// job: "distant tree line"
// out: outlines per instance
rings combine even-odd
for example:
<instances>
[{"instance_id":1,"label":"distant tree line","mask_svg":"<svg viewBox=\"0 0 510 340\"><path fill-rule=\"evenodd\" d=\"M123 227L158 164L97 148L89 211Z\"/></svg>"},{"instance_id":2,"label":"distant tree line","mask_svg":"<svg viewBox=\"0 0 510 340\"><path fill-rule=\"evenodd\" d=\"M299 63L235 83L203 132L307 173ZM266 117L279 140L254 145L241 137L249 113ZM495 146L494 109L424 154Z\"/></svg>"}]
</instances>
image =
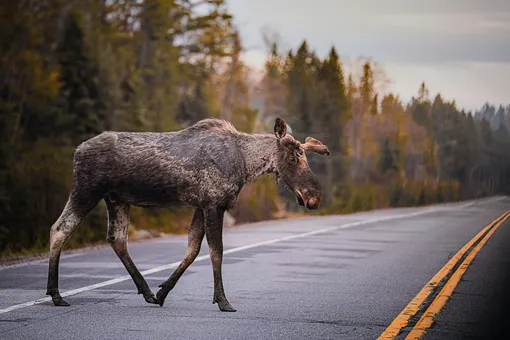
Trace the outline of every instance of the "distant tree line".
<instances>
[{"instance_id":1,"label":"distant tree line","mask_svg":"<svg viewBox=\"0 0 510 340\"><path fill-rule=\"evenodd\" d=\"M69 192L74 148L81 142L105 130L144 131L168 131L180 129L207 117L220 117L230 120L242 132L270 132L275 117L283 117L290 125L296 138L303 140L310 134L330 147L333 156L325 158L308 155L310 165L321 181L325 196L322 213L342 213L383 207L420 205L508 192L510 179L510 106L497 108L488 104L473 114L461 110L438 95L431 99L424 83L416 96L406 104L395 94L380 95L379 87L384 83L384 76L370 59L359 64L360 77L345 73L335 48L322 59L304 42L296 50L280 51L277 42L269 41L269 53L262 79L257 81L242 59L242 41L224 0L24 0L0 2L0 149L0 257L47 250L49 229L61 212ZM287 211L300 211L291 194L276 185L267 175L256 183L246 186L237 205L230 213L240 222L274 218ZM132 209L131 229L154 229L170 232L185 232L191 212L188 208L170 209ZM105 240L105 208L101 203L72 237L70 247Z\"/></svg>"},{"instance_id":2,"label":"distant tree line","mask_svg":"<svg viewBox=\"0 0 510 340\"><path fill-rule=\"evenodd\" d=\"M331 148L333 156L327 160L309 155L309 162L324 184L327 207L322 212L347 212L391 206L409 206L471 198L510 192L510 106L497 109L488 104L474 114L457 108L455 101L447 101L439 94L432 98L425 84L421 84L416 95L406 104L396 94L389 93L381 97L379 89L385 84L386 77L370 59L359 63L360 76L345 75L334 47L326 58L320 59L305 40L297 50L279 54L277 44L273 43L262 83L265 104L261 114L270 116L285 115L299 138L304 139L308 135L318 136Z\"/></svg>"}]
</instances>

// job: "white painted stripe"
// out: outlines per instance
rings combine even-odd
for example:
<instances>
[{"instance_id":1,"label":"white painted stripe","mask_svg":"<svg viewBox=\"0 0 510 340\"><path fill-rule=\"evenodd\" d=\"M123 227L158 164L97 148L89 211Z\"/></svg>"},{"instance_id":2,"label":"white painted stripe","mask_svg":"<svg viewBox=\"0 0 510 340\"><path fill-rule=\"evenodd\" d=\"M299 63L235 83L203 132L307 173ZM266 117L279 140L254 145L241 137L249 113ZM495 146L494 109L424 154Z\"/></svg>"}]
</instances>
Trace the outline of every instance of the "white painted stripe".
<instances>
[{"instance_id":1,"label":"white painted stripe","mask_svg":"<svg viewBox=\"0 0 510 340\"><path fill-rule=\"evenodd\" d=\"M112 279L117 278L117 275L101 275L79 274L60 274L59 277L62 278L72 278L93 279ZM168 277L158 276L145 276L146 281L147 280L159 280L164 281L169 278ZM40 277L44 276L46 278L47 273L40 275L35 275L36 277Z\"/></svg>"},{"instance_id":2,"label":"white painted stripe","mask_svg":"<svg viewBox=\"0 0 510 340\"><path fill-rule=\"evenodd\" d=\"M349 223L339 226L330 227L285 237L269 240L229 249L224 251L224 254L229 254L249 249L263 246L294 239L302 238L337 230L349 228L362 225L417 216L438 211L444 209L436 208L432 208L412 213L384 217ZM60 293L62 297L70 296L123 282L131 279L130 275L127 275L95 284ZM19 309L51 301L51 297L45 297L39 299L20 304L14 305L0 310L0 314L10 312ZM182 262L180 261L146 270L141 272L142 275L148 275L175 268ZM195 262L209 259L209 254L196 257Z\"/></svg>"},{"instance_id":3,"label":"white painted stripe","mask_svg":"<svg viewBox=\"0 0 510 340\"><path fill-rule=\"evenodd\" d=\"M86 279L113 279L118 277L118 275L101 275L81 273L76 273L74 274L61 274L60 273L59 278L65 278ZM25 279L26 278L35 278L39 279L42 278L47 278L47 273L40 273L38 274L24 274ZM158 276L145 276L146 281L147 280L159 280L164 281L169 278L168 277Z\"/></svg>"},{"instance_id":4,"label":"white painted stripe","mask_svg":"<svg viewBox=\"0 0 510 340\"><path fill-rule=\"evenodd\" d=\"M490 197L485 197L477 199L475 199L461 205L460 204L460 208L465 208L473 206L478 205L481 203L496 203L498 202L507 200L509 198L506 196L494 196Z\"/></svg>"}]
</instances>

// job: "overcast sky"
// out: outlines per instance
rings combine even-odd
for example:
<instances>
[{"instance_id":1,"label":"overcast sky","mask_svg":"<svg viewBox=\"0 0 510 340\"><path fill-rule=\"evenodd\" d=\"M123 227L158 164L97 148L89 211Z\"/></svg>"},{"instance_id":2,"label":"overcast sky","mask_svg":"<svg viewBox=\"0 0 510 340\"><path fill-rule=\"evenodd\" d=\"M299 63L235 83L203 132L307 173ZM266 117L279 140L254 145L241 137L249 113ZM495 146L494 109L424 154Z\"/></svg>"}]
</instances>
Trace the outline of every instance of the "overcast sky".
<instances>
[{"instance_id":1,"label":"overcast sky","mask_svg":"<svg viewBox=\"0 0 510 340\"><path fill-rule=\"evenodd\" d=\"M416 93L421 81L425 81L432 95L440 92L446 99L455 99L459 106L470 110L481 107L486 100L496 104L510 104L510 0L419 0L382 0L378 1L362 0L353 1L343 0L227 0L241 34L246 51L245 59L253 66L261 67L265 60L266 49L262 37L263 30L277 31L284 49L295 48L306 38L310 47L324 57L332 46L336 47L348 70L351 61L359 57L370 57L381 65L391 81L388 89L400 94L405 101Z\"/></svg>"}]
</instances>

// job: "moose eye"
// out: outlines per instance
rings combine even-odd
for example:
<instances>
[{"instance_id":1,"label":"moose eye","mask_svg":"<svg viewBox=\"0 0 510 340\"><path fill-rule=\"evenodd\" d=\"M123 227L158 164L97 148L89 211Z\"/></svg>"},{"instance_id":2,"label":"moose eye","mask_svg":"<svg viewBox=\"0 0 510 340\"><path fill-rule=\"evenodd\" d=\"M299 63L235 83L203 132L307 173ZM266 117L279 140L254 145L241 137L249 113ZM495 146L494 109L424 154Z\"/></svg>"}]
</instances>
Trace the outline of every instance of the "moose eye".
<instances>
[{"instance_id":1,"label":"moose eye","mask_svg":"<svg viewBox=\"0 0 510 340\"><path fill-rule=\"evenodd\" d=\"M296 164L298 159L293 155L292 157L291 155L288 159L289 163L292 164Z\"/></svg>"}]
</instances>

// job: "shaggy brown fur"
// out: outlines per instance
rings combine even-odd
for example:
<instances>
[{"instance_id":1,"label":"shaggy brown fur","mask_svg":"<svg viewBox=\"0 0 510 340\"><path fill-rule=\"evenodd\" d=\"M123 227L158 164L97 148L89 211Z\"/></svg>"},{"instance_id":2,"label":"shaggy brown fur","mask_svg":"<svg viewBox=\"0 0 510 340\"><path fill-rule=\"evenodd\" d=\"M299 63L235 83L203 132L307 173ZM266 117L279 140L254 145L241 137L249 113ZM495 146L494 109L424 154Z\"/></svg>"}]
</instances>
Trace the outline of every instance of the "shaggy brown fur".
<instances>
[{"instance_id":1,"label":"shaggy brown fur","mask_svg":"<svg viewBox=\"0 0 510 340\"><path fill-rule=\"evenodd\" d=\"M199 252L203 237L207 237L214 274L214 301L222 311L235 311L226 298L223 287L221 269L223 252L222 229L224 211L233 207L244 184L266 173L272 173L295 193L299 203L310 209L317 209L321 201L321 186L307 164L305 151L313 151L322 154L330 154L325 145L310 137L303 145L286 133L286 123L277 117L273 135L239 133L229 122L217 119L206 119L178 132L159 133L105 132L84 142L77 148L74 158L73 181L69 199L60 217L50 229L50 254L47 293L57 306L68 306L58 292L58 271L60 254L63 246L82 220L97 204L101 199L105 200L108 211L108 241L131 276L138 289L147 302L162 305L167 295L187 268L194 260ZM162 283L156 298L130 257L127 246L130 205L147 207L159 206L191 205L196 208L189 230L188 248L185 258L169 279Z\"/></svg>"}]
</instances>

